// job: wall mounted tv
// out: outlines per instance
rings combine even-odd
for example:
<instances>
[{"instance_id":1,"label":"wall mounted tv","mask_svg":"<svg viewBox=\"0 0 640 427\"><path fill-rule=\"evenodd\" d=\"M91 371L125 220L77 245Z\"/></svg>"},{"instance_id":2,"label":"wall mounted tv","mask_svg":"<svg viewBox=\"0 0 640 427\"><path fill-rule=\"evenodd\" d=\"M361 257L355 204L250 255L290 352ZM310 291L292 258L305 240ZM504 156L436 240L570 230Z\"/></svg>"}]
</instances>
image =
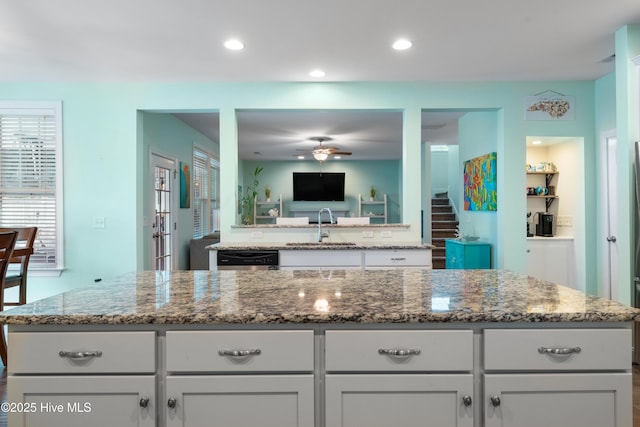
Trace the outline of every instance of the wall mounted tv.
<instances>
[{"instance_id":1,"label":"wall mounted tv","mask_svg":"<svg viewBox=\"0 0 640 427\"><path fill-rule=\"evenodd\" d=\"M345 176L345 172L293 172L293 201L344 201Z\"/></svg>"}]
</instances>

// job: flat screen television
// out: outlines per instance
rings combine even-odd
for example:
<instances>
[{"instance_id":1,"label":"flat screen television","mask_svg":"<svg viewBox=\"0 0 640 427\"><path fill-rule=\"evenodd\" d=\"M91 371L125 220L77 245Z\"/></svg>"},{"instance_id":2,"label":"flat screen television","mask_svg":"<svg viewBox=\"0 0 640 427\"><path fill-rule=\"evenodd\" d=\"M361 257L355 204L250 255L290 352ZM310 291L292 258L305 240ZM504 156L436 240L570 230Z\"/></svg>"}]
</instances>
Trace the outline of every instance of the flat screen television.
<instances>
[{"instance_id":1,"label":"flat screen television","mask_svg":"<svg viewBox=\"0 0 640 427\"><path fill-rule=\"evenodd\" d=\"M345 172L293 172L293 201L344 201L345 176Z\"/></svg>"}]
</instances>

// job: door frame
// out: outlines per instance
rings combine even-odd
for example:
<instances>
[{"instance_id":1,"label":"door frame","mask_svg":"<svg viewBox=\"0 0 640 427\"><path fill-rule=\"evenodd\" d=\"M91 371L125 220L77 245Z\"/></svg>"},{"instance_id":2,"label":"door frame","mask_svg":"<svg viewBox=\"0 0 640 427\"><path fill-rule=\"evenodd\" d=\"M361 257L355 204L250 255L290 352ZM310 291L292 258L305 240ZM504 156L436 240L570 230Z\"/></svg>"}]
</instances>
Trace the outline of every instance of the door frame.
<instances>
[{"instance_id":1,"label":"door frame","mask_svg":"<svg viewBox=\"0 0 640 427\"><path fill-rule=\"evenodd\" d=\"M154 197L155 181L155 158L160 158L173 163L173 169L170 200L171 206L173 228L170 239L171 247L171 269L177 269L178 263L177 243L178 223L178 200L177 175L178 159L172 156L155 149L151 148L149 152L148 166L148 171L149 183L146 191L148 191L148 204L147 214L152 223L155 216L155 201ZM145 238L149 239L149 250L148 259L150 269L155 269L155 263L153 243L153 237L149 235ZM153 227L150 227L151 233L153 232Z\"/></svg>"}]
</instances>

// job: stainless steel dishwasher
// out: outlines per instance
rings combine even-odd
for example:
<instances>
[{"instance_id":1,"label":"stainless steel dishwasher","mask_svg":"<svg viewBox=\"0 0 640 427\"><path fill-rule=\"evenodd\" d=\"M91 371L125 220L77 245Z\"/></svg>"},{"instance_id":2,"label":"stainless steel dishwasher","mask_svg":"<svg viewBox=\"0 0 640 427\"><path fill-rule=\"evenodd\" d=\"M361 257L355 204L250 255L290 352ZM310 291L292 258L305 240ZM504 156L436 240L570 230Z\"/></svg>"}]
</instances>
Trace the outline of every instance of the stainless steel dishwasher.
<instances>
[{"instance_id":1,"label":"stainless steel dishwasher","mask_svg":"<svg viewBox=\"0 0 640 427\"><path fill-rule=\"evenodd\" d=\"M279 254L278 250L217 250L217 266L218 270L279 270Z\"/></svg>"}]
</instances>

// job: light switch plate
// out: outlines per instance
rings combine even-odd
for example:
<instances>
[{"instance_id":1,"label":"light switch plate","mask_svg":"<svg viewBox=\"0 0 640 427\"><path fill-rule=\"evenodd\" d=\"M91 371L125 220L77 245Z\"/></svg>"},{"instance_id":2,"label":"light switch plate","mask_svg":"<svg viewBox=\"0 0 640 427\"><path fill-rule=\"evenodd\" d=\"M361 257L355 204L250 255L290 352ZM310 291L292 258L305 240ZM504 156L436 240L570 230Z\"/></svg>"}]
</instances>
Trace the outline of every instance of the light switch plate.
<instances>
[{"instance_id":1,"label":"light switch plate","mask_svg":"<svg viewBox=\"0 0 640 427\"><path fill-rule=\"evenodd\" d=\"M365 230L367 231L362 231L362 237L365 238L373 238L374 236L374 232L370 230Z\"/></svg>"},{"instance_id":2,"label":"light switch plate","mask_svg":"<svg viewBox=\"0 0 640 427\"><path fill-rule=\"evenodd\" d=\"M251 233L251 237L254 238L262 238L263 236L263 232L261 231L252 231Z\"/></svg>"},{"instance_id":3,"label":"light switch plate","mask_svg":"<svg viewBox=\"0 0 640 427\"><path fill-rule=\"evenodd\" d=\"M392 236L392 232L388 230L380 232L380 236L383 238L391 238Z\"/></svg>"}]
</instances>

